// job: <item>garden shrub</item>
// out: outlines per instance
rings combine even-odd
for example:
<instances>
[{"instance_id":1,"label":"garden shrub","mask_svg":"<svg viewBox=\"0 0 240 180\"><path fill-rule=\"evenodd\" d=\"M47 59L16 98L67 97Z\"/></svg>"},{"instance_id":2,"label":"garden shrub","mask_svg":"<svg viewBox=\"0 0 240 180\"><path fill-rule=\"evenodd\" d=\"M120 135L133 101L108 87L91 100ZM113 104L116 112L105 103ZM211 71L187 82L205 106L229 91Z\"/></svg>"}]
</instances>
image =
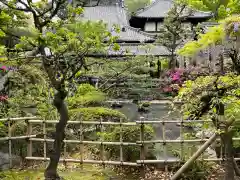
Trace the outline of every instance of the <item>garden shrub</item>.
<instances>
[{"instance_id":1,"label":"garden shrub","mask_svg":"<svg viewBox=\"0 0 240 180\"><path fill-rule=\"evenodd\" d=\"M150 67L142 66L138 67L137 67L133 69L132 73L137 75L148 74L151 69Z\"/></svg>"},{"instance_id":2,"label":"garden shrub","mask_svg":"<svg viewBox=\"0 0 240 180\"><path fill-rule=\"evenodd\" d=\"M161 91L168 94L169 95L173 96L177 95L180 88L181 88L185 81L190 80L195 80L197 77L202 76L206 76L210 74L208 71L203 69L199 67L191 67L191 66L187 68L176 68L173 70L169 70L165 72L162 76L162 77L164 80L164 82L162 84Z\"/></svg>"},{"instance_id":3,"label":"garden shrub","mask_svg":"<svg viewBox=\"0 0 240 180\"><path fill-rule=\"evenodd\" d=\"M103 120L101 121L120 122L120 120L125 121L127 120L127 117L122 113L116 110L111 109L103 107L84 107L86 108L82 108L74 109L69 111L70 117L71 120L76 121L81 121L79 120L86 121L100 121L101 118ZM96 132L98 131L99 127L98 125L83 125L84 133L84 137L89 139L89 138L93 140L96 139ZM78 134L79 132L79 123L78 125L72 124L70 124L66 126L68 129L72 129L74 133ZM104 126L103 128L104 130L110 126Z\"/></svg>"},{"instance_id":4,"label":"garden shrub","mask_svg":"<svg viewBox=\"0 0 240 180\"><path fill-rule=\"evenodd\" d=\"M95 106L99 106L104 104L104 102L106 99L105 94L98 90L94 87L89 84L82 84L78 86L77 90L74 95L74 96L68 98L67 101L69 109L78 108L78 107Z\"/></svg>"},{"instance_id":5,"label":"garden shrub","mask_svg":"<svg viewBox=\"0 0 240 180\"><path fill-rule=\"evenodd\" d=\"M140 126L126 126L122 128L122 132L123 142L131 142L135 143L135 142L140 140ZM135 161L139 159L140 157L140 146L123 146L123 155L124 161ZM98 133L100 139L106 141L119 142L120 138L120 134L121 130L120 127L115 127L113 130L100 133ZM116 145L109 145L105 146L105 151L107 151L111 159L119 159L120 153L120 147ZM147 125L144 128L144 140L152 140L154 137L154 131L152 127ZM150 146L145 146L146 148L145 152L147 152L148 153L146 157L152 157L153 155Z\"/></svg>"},{"instance_id":6,"label":"garden shrub","mask_svg":"<svg viewBox=\"0 0 240 180\"><path fill-rule=\"evenodd\" d=\"M123 113L119 112L119 111L104 107L85 107L87 108L82 108L74 109L70 110L70 113L69 113L72 120L92 121L100 121L101 118L102 120L103 121L112 121L119 122L121 118L125 122L127 118Z\"/></svg>"},{"instance_id":7,"label":"garden shrub","mask_svg":"<svg viewBox=\"0 0 240 180\"><path fill-rule=\"evenodd\" d=\"M169 68L169 60L167 59L161 59L161 70L165 70Z\"/></svg>"},{"instance_id":8,"label":"garden shrub","mask_svg":"<svg viewBox=\"0 0 240 180\"><path fill-rule=\"evenodd\" d=\"M98 90L93 86L89 84L80 84L77 88L77 90L75 94L76 95L84 95L90 92L94 92Z\"/></svg>"}]
</instances>

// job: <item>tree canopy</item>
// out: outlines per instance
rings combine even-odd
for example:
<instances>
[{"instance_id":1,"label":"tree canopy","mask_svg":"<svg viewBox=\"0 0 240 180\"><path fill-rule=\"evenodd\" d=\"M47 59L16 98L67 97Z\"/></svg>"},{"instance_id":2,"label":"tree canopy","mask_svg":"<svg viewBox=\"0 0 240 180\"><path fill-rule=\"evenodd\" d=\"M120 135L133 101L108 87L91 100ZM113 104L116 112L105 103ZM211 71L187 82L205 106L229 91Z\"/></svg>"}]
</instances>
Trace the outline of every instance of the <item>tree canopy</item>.
<instances>
[{"instance_id":1,"label":"tree canopy","mask_svg":"<svg viewBox=\"0 0 240 180\"><path fill-rule=\"evenodd\" d=\"M9 1L1 0L0 2L4 4L2 8L0 17L1 21L0 27L1 29L1 36L6 35L16 37L19 42L14 48L5 48L11 51L10 53L5 53L4 63L15 61L17 66L31 63L32 60L36 60L42 64L42 69L48 78L48 82L53 90L52 93L54 94L53 103L60 117L59 123L56 126L56 133L53 150L50 156L50 162L45 173L46 178L59 179L57 172L57 167L61 152L61 145L65 135L65 128L69 117L67 105L65 104L65 100L71 90L75 78L81 74L81 70L83 69L87 70L92 64L87 62L86 55L92 53L107 50L105 49L115 42L117 37L113 37L110 32L106 29L106 24L99 22L84 21L79 17L83 12L83 5L79 7L73 7L73 5L67 1L63 0L41 1L36 2L17 0ZM26 28L27 21L31 16L33 20L33 26L30 30L29 34L24 36L16 36L10 29L14 27L20 28L24 27L23 22ZM1 51L4 52L4 47L1 47ZM31 56L26 52L30 51ZM18 18L23 19L18 21Z\"/></svg>"},{"instance_id":2,"label":"tree canopy","mask_svg":"<svg viewBox=\"0 0 240 180\"><path fill-rule=\"evenodd\" d=\"M214 17L216 20L223 19L232 15L240 13L240 1L236 0L210 0L212 1L206 0L182 0L184 1L190 6L194 9L211 12L213 13Z\"/></svg>"},{"instance_id":3,"label":"tree canopy","mask_svg":"<svg viewBox=\"0 0 240 180\"><path fill-rule=\"evenodd\" d=\"M175 56L176 50L179 46L183 44L183 43L186 38L187 33L190 29L190 27L184 27L183 21L184 21L186 17L184 16L183 15L186 9L185 5L181 3L174 3L173 7L170 10L164 20L162 28L160 29L161 33L159 33L158 38L158 42L165 46L171 54L170 59L169 68L175 68L176 66L176 60Z\"/></svg>"},{"instance_id":4,"label":"tree canopy","mask_svg":"<svg viewBox=\"0 0 240 180\"><path fill-rule=\"evenodd\" d=\"M133 13L140 9L145 7L151 3L151 0L125 0L126 7L128 8L129 12Z\"/></svg>"}]
</instances>

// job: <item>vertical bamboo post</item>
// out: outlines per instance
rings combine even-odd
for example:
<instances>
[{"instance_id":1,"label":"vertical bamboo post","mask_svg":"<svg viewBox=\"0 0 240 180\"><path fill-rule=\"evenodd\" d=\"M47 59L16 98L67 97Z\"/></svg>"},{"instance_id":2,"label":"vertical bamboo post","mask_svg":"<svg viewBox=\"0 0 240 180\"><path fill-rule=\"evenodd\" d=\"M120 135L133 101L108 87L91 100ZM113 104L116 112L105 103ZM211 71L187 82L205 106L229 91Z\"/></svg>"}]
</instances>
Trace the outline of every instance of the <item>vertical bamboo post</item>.
<instances>
[{"instance_id":1,"label":"vertical bamboo post","mask_svg":"<svg viewBox=\"0 0 240 180\"><path fill-rule=\"evenodd\" d=\"M180 147L181 150L180 155L180 160L183 161L185 160L184 149L184 131L183 124L184 126L183 122L184 124L183 119L184 118L181 118L180 127L180 138L181 142Z\"/></svg>"},{"instance_id":2,"label":"vertical bamboo post","mask_svg":"<svg viewBox=\"0 0 240 180\"><path fill-rule=\"evenodd\" d=\"M82 144L83 138L83 127L82 118L80 118L80 166L82 171L83 169L83 142Z\"/></svg>"},{"instance_id":3,"label":"vertical bamboo post","mask_svg":"<svg viewBox=\"0 0 240 180\"><path fill-rule=\"evenodd\" d=\"M11 121L12 120L8 119L8 136L9 140L8 138L9 150L9 167L11 170L12 166L12 146L11 131Z\"/></svg>"},{"instance_id":4,"label":"vertical bamboo post","mask_svg":"<svg viewBox=\"0 0 240 180\"><path fill-rule=\"evenodd\" d=\"M121 169L122 171L123 163L122 165L123 159L123 139L122 124L122 118L120 118L120 155Z\"/></svg>"},{"instance_id":5,"label":"vertical bamboo post","mask_svg":"<svg viewBox=\"0 0 240 180\"><path fill-rule=\"evenodd\" d=\"M44 160L46 160L47 156L47 145L46 138L47 140L46 133L46 124L45 120L42 121L43 125L43 129L44 141Z\"/></svg>"},{"instance_id":6,"label":"vertical bamboo post","mask_svg":"<svg viewBox=\"0 0 240 180\"><path fill-rule=\"evenodd\" d=\"M140 129L140 139L141 143L140 152L140 158L142 161L140 172L142 178L146 177L145 176L145 169L144 165L145 155L145 151L144 136L144 124L143 120L144 122L144 117L140 117L140 124L141 122Z\"/></svg>"},{"instance_id":7,"label":"vertical bamboo post","mask_svg":"<svg viewBox=\"0 0 240 180\"><path fill-rule=\"evenodd\" d=\"M28 141L27 155L28 157L32 157L32 140L31 142L30 137L32 133L32 124L28 122L30 121L26 120L27 124L27 135L29 136Z\"/></svg>"},{"instance_id":8,"label":"vertical bamboo post","mask_svg":"<svg viewBox=\"0 0 240 180\"><path fill-rule=\"evenodd\" d=\"M103 168L105 168L104 159L104 147L102 138L101 137L100 151L100 156L102 163ZM104 132L103 131L102 127L103 128L102 122L102 118L100 118L100 133Z\"/></svg>"},{"instance_id":9,"label":"vertical bamboo post","mask_svg":"<svg viewBox=\"0 0 240 180\"><path fill-rule=\"evenodd\" d=\"M205 133L206 132L202 131L201 138L201 146L202 144L204 141L203 141L205 137ZM201 154L201 163L205 162L204 161L204 154L205 153ZM207 122L202 122L205 123L209 123ZM204 127L201 128L204 129Z\"/></svg>"},{"instance_id":10,"label":"vertical bamboo post","mask_svg":"<svg viewBox=\"0 0 240 180\"><path fill-rule=\"evenodd\" d=\"M162 137L163 141L164 155L164 161L165 175L165 179L167 179L167 177L168 167L166 163L167 159L167 153L166 138L166 132L165 134L166 130L165 122L164 121L166 120L163 120L162 123L162 133L163 139Z\"/></svg>"},{"instance_id":11,"label":"vertical bamboo post","mask_svg":"<svg viewBox=\"0 0 240 180\"><path fill-rule=\"evenodd\" d=\"M201 142L203 142L205 134L203 130L202 129L201 137ZM203 163L204 158L204 154L205 153L201 154L200 159L201 157L201 163ZM207 121L206 123L208 123ZM203 129L205 128L201 128Z\"/></svg>"},{"instance_id":12,"label":"vertical bamboo post","mask_svg":"<svg viewBox=\"0 0 240 180\"><path fill-rule=\"evenodd\" d=\"M64 155L63 160L63 164L65 168L66 170L67 168L67 160L66 162L67 154L67 142L65 141L66 139L66 135L64 138L64 152L63 157Z\"/></svg>"}]
</instances>

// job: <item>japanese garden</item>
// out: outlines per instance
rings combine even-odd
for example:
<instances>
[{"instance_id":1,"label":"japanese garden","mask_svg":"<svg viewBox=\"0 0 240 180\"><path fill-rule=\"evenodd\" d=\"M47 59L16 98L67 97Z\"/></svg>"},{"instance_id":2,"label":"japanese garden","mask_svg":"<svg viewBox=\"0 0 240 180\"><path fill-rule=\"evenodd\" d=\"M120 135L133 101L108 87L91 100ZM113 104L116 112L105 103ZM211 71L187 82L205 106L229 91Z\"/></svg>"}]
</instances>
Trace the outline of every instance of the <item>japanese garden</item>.
<instances>
[{"instance_id":1,"label":"japanese garden","mask_svg":"<svg viewBox=\"0 0 240 180\"><path fill-rule=\"evenodd\" d=\"M7 180L109 180L220 180L240 180L240 25L240 0L234 0L85 0L0 0L0 150L0 179Z\"/></svg>"}]
</instances>

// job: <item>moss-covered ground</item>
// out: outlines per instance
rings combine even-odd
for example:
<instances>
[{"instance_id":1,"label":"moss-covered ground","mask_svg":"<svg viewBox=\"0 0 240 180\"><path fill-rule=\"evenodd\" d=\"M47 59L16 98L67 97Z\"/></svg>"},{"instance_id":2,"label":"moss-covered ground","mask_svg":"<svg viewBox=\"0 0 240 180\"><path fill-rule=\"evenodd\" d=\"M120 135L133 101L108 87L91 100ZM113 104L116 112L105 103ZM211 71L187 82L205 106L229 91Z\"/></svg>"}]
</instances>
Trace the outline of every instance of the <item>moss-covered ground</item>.
<instances>
[{"instance_id":1,"label":"moss-covered ground","mask_svg":"<svg viewBox=\"0 0 240 180\"><path fill-rule=\"evenodd\" d=\"M59 172L60 176L64 178L64 180L107 180L112 178L113 177L117 179L121 179L122 178L117 178L117 176L112 170L107 168L103 169L102 167L92 166L93 165L88 165L83 167L83 169L79 169L79 168L74 170L68 169L60 169ZM45 170L41 169L36 170L30 169L26 170L16 170L6 171L0 172L0 179L3 180L44 180L44 171Z\"/></svg>"}]
</instances>

